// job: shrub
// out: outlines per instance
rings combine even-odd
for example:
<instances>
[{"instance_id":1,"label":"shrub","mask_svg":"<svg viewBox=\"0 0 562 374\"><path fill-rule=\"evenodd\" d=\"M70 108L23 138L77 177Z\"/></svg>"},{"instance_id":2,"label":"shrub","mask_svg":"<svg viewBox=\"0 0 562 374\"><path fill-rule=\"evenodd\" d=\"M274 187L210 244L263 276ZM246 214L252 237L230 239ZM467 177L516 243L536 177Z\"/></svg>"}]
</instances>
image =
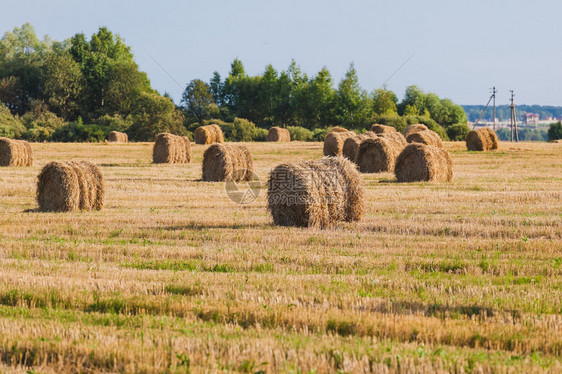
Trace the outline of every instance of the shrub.
<instances>
[{"instance_id":1,"label":"shrub","mask_svg":"<svg viewBox=\"0 0 562 374\"><path fill-rule=\"evenodd\" d=\"M559 122L551 124L548 130L548 140L551 141L559 139L562 139L562 124L559 120Z\"/></svg>"},{"instance_id":2,"label":"shrub","mask_svg":"<svg viewBox=\"0 0 562 374\"><path fill-rule=\"evenodd\" d=\"M50 140L51 137L57 129L65 125L64 119L58 117L53 113L47 110L45 106L41 102L35 101L32 105L32 109L21 117L21 121L27 130L23 136L25 138L32 141L43 141Z\"/></svg>"},{"instance_id":3,"label":"shrub","mask_svg":"<svg viewBox=\"0 0 562 374\"><path fill-rule=\"evenodd\" d=\"M291 137L291 140L300 141L309 141L313 140L314 134L313 132L303 127L297 126L290 126L286 128L289 132Z\"/></svg>"},{"instance_id":4,"label":"shrub","mask_svg":"<svg viewBox=\"0 0 562 374\"><path fill-rule=\"evenodd\" d=\"M130 140L139 141L153 141L158 133L167 132L182 136L186 134L183 116L180 111L176 109L175 105L169 98L163 97L155 93L141 92L135 101L132 113L132 124L127 131Z\"/></svg>"},{"instance_id":5,"label":"shrub","mask_svg":"<svg viewBox=\"0 0 562 374\"><path fill-rule=\"evenodd\" d=\"M470 131L470 129L467 124L463 123L458 123L460 124L455 124L450 126L446 131L448 136L450 140L457 141L461 141L465 140L467 135Z\"/></svg>"},{"instance_id":6,"label":"shrub","mask_svg":"<svg viewBox=\"0 0 562 374\"><path fill-rule=\"evenodd\" d=\"M125 118L118 114L111 116L107 114L94 120L92 123L103 127L107 127L111 131L115 130L116 131L125 132L131 126L132 122L132 118L129 116Z\"/></svg>"},{"instance_id":7,"label":"shrub","mask_svg":"<svg viewBox=\"0 0 562 374\"><path fill-rule=\"evenodd\" d=\"M0 137L17 138L21 137L25 133L26 129L23 125L20 120L17 116L13 116L8 108L0 103Z\"/></svg>"},{"instance_id":8,"label":"shrub","mask_svg":"<svg viewBox=\"0 0 562 374\"><path fill-rule=\"evenodd\" d=\"M254 137L254 141L266 141L266 138L268 134L268 130L261 128L256 128L255 136Z\"/></svg>"},{"instance_id":9,"label":"shrub","mask_svg":"<svg viewBox=\"0 0 562 374\"><path fill-rule=\"evenodd\" d=\"M53 134L51 140L59 142L102 142L107 138L110 131L109 128L94 124L88 124L86 125L82 123L81 118L78 121L69 123L57 129Z\"/></svg>"},{"instance_id":10,"label":"shrub","mask_svg":"<svg viewBox=\"0 0 562 374\"><path fill-rule=\"evenodd\" d=\"M254 123L245 119L239 118L235 118L233 125L231 136L231 140L236 141L242 141L246 142L254 140L257 135L257 129Z\"/></svg>"},{"instance_id":11,"label":"shrub","mask_svg":"<svg viewBox=\"0 0 562 374\"><path fill-rule=\"evenodd\" d=\"M319 141L323 142L325 137L330 129L328 128L323 128L325 129L319 128L315 129L314 128L312 140L315 141Z\"/></svg>"}]
</instances>

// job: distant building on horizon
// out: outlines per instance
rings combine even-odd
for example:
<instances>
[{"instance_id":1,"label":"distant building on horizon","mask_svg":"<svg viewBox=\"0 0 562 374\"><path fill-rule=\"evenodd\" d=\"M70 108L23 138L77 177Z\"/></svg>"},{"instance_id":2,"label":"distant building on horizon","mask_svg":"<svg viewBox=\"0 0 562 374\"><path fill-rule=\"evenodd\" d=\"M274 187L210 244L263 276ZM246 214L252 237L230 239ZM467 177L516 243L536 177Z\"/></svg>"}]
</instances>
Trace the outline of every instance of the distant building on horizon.
<instances>
[{"instance_id":1,"label":"distant building on horizon","mask_svg":"<svg viewBox=\"0 0 562 374\"><path fill-rule=\"evenodd\" d=\"M523 124L527 125L531 125L531 124L535 125L538 124L539 120L539 114L533 113L524 113L522 116L522 120Z\"/></svg>"}]
</instances>

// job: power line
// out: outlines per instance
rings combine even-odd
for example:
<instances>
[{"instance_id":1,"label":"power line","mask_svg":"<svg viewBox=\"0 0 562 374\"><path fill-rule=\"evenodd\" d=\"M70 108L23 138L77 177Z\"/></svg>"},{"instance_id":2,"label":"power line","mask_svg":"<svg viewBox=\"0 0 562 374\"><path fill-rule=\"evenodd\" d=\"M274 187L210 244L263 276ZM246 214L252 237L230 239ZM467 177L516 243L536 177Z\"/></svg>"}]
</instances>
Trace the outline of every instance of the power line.
<instances>
[{"instance_id":1,"label":"power line","mask_svg":"<svg viewBox=\"0 0 562 374\"><path fill-rule=\"evenodd\" d=\"M179 88L183 90L184 88L166 69L147 51L145 49L145 53L161 68L173 81L177 84Z\"/></svg>"},{"instance_id":2,"label":"power line","mask_svg":"<svg viewBox=\"0 0 562 374\"><path fill-rule=\"evenodd\" d=\"M399 72L404 65L417 53L415 52L414 52L389 76L381 86L381 87L385 87L388 82L395 74Z\"/></svg>"}]
</instances>

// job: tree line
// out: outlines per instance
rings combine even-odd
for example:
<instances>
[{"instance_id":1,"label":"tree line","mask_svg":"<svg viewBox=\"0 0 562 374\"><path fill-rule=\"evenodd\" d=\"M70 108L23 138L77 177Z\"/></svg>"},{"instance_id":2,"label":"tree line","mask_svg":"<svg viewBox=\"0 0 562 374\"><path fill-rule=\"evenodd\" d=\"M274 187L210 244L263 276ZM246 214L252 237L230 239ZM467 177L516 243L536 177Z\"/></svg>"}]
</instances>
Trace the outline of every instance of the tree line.
<instances>
[{"instance_id":1,"label":"tree line","mask_svg":"<svg viewBox=\"0 0 562 374\"><path fill-rule=\"evenodd\" d=\"M380 88L370 93L359 86L357 73L352 63L336 87L329 71L325 67L311 78L301 71L294 60L286 70L278 71L271 65L266 66L263 74L252 76L246 73L242 61L235 59L232 63L228 76L223 79L218 72L214 73L208 83L198 79L190 81L182 95L181 105L185 113L188 128L215 117L227 121L237 117L244 118L264 126L301 127L310 130L337 125L356 129L365 129L375 122L384 122L395 126L404 127L409 124L408 117L415 118L417 122L426 121L434 127L440 128L442 134L446 134L446 130L457 124L466 124L466 116L461 106L454 104L450 99L442 99L432 93L425 93L416 86L410 86L405 91L404 99L400 102L394 92Z\"/></svg>"},{"instance_id":2,"label":"tree line","mask_svg":"<svg viewBox=\"0 0 562 374\"><path fill-rule=\"evenodd\" d=\"M217 71L207 82L195 79L187 83L179 105L175 105L167 93L162 95L152 88L146 73L140 71L129 46L117 35L103 27L88 38L81 32L62 42L38 38L31 25L27 24L5 33L0 42L0 117L0 135L37 141L102 141L111 130L126 131L131 140L152 141L157 133L165 131L186 135L201 123L220 122L233 135L244 133L245 140L252 133L255 139L262 139L265 129L275 125L289 128L298 138L315 139L329 127L337 125L362 131L374 123L390 124L400 130L412 123L424 123L444 137L459 138L468 131L465 112L459 105L413 86L408 87L401 102L394 92L381 88L368 92L360 87L354 65L350 65L344 77L336 84L326 67L310 77L293 61L286 70L279 71L269 64L261 74L253 76L246 73L242 61L235 59L232 63L228 75L223 79Z\"/></svg>"}]
</instances>

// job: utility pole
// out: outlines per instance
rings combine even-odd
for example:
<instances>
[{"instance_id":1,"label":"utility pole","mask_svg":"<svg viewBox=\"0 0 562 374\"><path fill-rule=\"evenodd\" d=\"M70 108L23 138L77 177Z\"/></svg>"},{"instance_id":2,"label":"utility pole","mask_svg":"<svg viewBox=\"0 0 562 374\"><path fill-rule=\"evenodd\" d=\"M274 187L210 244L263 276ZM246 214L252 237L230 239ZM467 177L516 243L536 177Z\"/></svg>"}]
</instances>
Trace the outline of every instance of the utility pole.
<instances>
[{"instance_id":1,"label":"utility pole","mask_svg":"<svg viewBox=\"0 0 562 374\"><path fill-rule=\"evenodd\" d=\"M517 143L519 141L517 128L517 124L515 108L514 99L514 91L510 89L511 97L511 106L510 104L511 110L511 119L510 128L511 140L513 143L514 135L515 133L515 137Z\"/></svg>"},{"instance_id":2,"label":"utility pole","mask_svg":"<svg viewBox=\"0 0 562 374\"><path fill-rule=\"evenodd\" d=\"M494 129L495 131L496 116L495 97L496 91L494 85L493 90L493 92L489 99L487 103L480 114L480 115L473 125L473 129L475 128L484 114L491 101L493 100L493 112L494 120L493 118L494 125Z\"/></svg>"},{"instance_id":3,"label":"utility pole","mask_svg":"<svg viewBox=\"0 0 562 374\"><path fill-rule=\"evenodd\" d=\"M496 95L496 90L495 85L492 90L493 104L493 126L494 132L496 129L496 105L495 101Z\"/></svg>"}]
</instances>

